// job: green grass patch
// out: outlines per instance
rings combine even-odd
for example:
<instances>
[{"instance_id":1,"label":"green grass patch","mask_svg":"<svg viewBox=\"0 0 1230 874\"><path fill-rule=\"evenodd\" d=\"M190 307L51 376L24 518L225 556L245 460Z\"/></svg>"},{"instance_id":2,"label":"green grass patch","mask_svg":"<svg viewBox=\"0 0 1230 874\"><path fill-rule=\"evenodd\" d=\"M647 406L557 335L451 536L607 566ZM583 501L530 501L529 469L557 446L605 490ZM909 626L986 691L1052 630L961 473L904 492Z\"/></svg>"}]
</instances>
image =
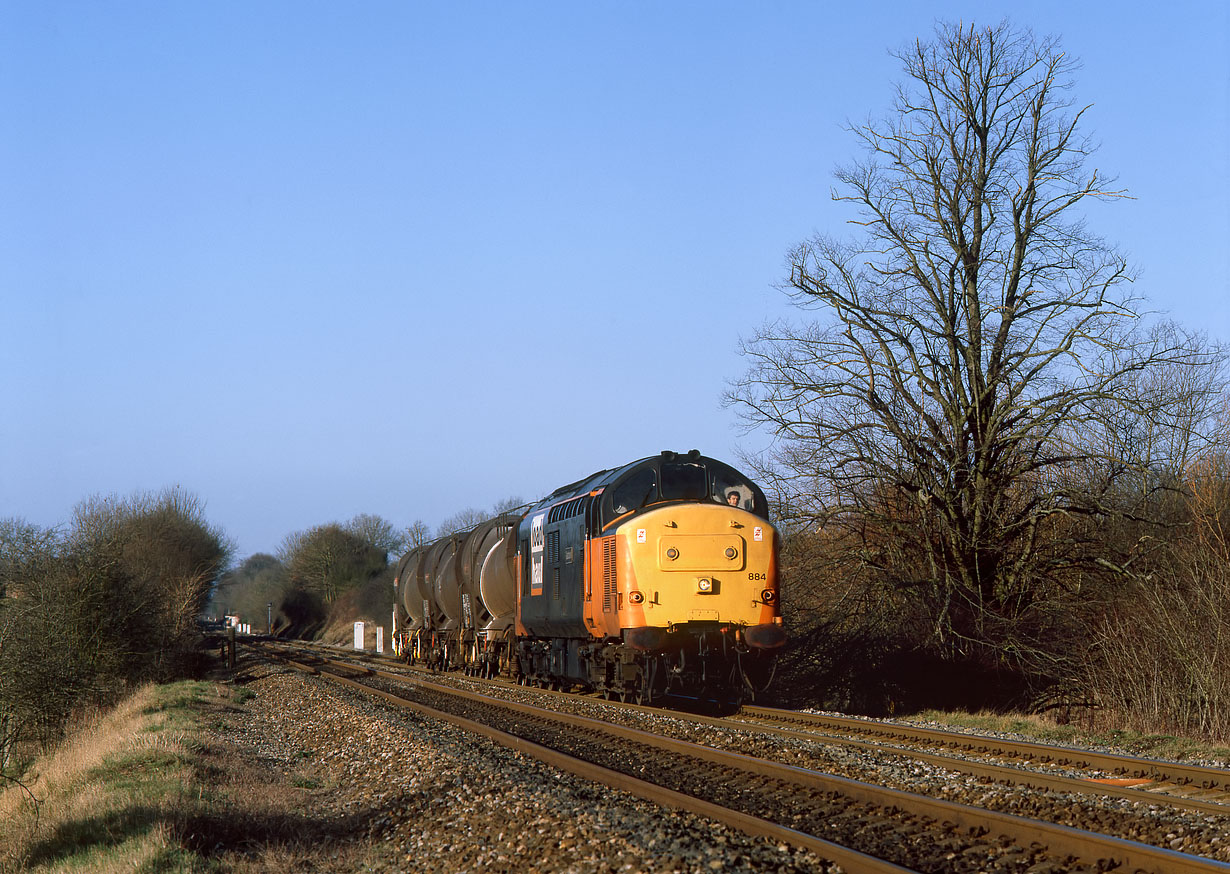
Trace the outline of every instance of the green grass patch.
<instances>
[{"instance_id":1,"label":"green grass patch","mask_svg":"<svg viewBox=\"0 0 1230 874\"><path fill-rule=\"evenodd\" d=\"M216 866L184 847L178 837L182 823L208 815L211 798L203 781L212 767L200 756L206 742L201 729L214 719L211 709L231 705L228 688L209 683L186 682L144 687L93 724L73 735L53 753L35 760L26 771L29 792L10 785L0 795L0 874L19 871L92 872L208 872Z\"/></svg>"},{"instance_id":2,"label":"green grass patch","mask_svg":"<svg viewBox=\"0 0 1230 874\"><path fill-rule=\"evenodd\" d=\"M182 786L186 776L190 776L192 768L191 760L187 755L151 749L138 749L107 758L98 766L84 773L82 779L84 783L102 787L109 791L129 793L134 799L152 801L164 799Z\"/></svg>"}]
</instances>

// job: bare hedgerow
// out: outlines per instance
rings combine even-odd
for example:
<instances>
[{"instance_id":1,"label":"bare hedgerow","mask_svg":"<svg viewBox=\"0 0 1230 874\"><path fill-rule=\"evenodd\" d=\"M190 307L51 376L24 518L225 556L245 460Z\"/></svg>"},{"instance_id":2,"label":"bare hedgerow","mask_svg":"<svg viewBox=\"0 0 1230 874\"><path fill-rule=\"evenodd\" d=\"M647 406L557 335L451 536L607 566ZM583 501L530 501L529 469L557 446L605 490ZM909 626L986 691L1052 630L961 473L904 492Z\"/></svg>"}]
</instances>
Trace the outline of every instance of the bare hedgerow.
<instances>
[{"instance_id":1,"label":"bare hedgerow","mask_svg":"<svg viewBox=\"0 0 1230 874\"><path fill-rule=\"evenodd\" d=\"M134 682L178 678L193 670L201 658L196 620L206 602L212 584L228 559L229 547L220 531L206 523L201 502L175 489L127 498L92 498L80 504L68 532L42 531L21 523L0 524L0 719L0 761L4 758L21 739L47 747L58 741L73 713L108 701Z\"/></svg>"},{"instance_id":2,"label":"bare hedgerow","mask_svg":"<svg viewBox=\"0 0 1230 874\"><path fill-rule=\"evenodd\" d=\"M1221 455L1203 459L1188 475L1190 518L1170 541L1161 546L1100 625L1086 670L1086 684L1108 720L1148 732L1174 733L1230 743L1230 456Z\"/></svg>"}]
</instances>

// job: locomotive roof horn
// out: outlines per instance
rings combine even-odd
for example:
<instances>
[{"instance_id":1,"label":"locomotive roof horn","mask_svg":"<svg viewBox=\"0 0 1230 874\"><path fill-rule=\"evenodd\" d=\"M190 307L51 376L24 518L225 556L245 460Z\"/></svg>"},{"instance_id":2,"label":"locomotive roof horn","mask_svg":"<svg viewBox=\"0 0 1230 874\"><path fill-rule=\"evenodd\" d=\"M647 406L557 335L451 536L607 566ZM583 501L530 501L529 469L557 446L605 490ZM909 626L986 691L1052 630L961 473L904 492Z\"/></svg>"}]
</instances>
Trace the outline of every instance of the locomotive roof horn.
<instances>
[{"instance_id":1,"label":"locomotive roof horn","mask_svg":"<svg viewBox=\"0 0 1230 874\"><path fill-rule=\"evenodd\" d=\"M662 450L661 457L668 461L673 461L679 458L680 454L670 450ZM698 460L701 456L699 449L690 449L686 455L686 459L693 461Z\"/></svg>"}]
</instances>

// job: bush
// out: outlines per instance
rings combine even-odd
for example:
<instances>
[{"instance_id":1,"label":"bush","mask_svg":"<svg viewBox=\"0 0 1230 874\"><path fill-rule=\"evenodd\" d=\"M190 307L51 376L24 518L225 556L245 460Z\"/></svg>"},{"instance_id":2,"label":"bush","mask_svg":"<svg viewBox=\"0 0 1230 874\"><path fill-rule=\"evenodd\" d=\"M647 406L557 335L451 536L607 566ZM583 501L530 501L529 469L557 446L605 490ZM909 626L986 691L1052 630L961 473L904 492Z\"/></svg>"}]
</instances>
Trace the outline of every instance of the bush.
<instances>
[{"instance_id":1,"label":"bush","mask_svg":"<svg viewBox=\"0 0 1230 874\"><path fill-rule=\"evenodd\" d=\"M227 560L230 550L222 534L205 521L199 501L175 489L155 495L138 495L125 500L93 498L79 505L67 536L12 520L0 526L0 623L0 712L5 713L0 753L7 752L18 738L34 739L45 747L59 739L73 711L111 701L126 686L146 680L165 680L182 676L196 665L199 636L196 623L213 582Z\"/></svg>"},{"instance_id":2,"label":"bush","mask_svg":"<svg viewBox=\"0 0 1230 874\"><path fill-rule=\"evenodd\" d=\"M1169 540L1154 551L1146 569L1135 577L1113 609L1109 610L1101 623L1084 679L1091 695L1111 719L1142 731L1182 734L1230 743L1230 464L1225 458L1202 463L1188 477L1189 496L1187 520Z\"/></svg>"}]
</instances>

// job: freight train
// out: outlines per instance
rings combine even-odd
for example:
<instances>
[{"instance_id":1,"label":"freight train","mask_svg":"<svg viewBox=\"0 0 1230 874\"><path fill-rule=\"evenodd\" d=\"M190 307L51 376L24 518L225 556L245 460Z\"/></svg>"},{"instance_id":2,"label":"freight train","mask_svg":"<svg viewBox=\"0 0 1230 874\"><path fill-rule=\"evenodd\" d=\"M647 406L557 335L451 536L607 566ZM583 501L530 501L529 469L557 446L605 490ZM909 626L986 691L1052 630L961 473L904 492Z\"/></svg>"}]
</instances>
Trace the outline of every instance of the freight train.
<instances>
[{"instance_id":1,"label":"freight train","mask_svg":"<svg viewBox=\"0 0 1230 874\"><path fill-rule=\"evenodd\" d=\"M768 684L777 651L787 642L778 600L777 572L779 535L769 521L763 490L732 467L693 450L684 454L669 451L594 474L557 490L523 512L505 514L410 550L398 560L394 582L394 649L407 661L484 676L504 675L528 686L596 691L607 698L649 704L688 700L737 705Z\"/></svg>"}]
</instances>

